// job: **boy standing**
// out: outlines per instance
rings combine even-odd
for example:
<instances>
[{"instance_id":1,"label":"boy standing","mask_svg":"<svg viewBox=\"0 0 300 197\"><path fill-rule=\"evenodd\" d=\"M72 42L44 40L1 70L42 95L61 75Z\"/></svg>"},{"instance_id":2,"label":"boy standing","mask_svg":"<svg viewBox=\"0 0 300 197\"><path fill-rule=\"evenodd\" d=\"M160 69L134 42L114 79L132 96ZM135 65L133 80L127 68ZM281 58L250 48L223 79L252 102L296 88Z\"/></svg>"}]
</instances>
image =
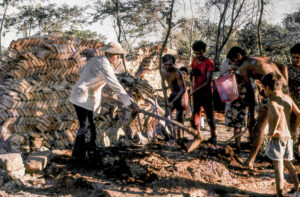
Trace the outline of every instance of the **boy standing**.
<instances>
[{"instance_id":1,"label":"boy standing","mask_svg":"<svg viewBox=\"0 0 300 197\"><path fill-rule=\"evenodd\" d=\"M172 54L167 54L162 57L163 67L163 76L166 81L167 81L168 87L169 88L171 89L171 93L168 99L169 103L169 107L172 113L172 111L176 110L176 121L177 121L183 124L184 123L183 118L183 112L185 108L185 107L182 102L182 99L186 90L184 80L182 74L179 70L179 69L175 67L175 58ZM182 140L183 138L183 130L178 128L177 131L177 136L175 133L173 137L177 140L177 144L184 148L186 148L185 147ZM170 115L168 113L164 115L166 116Z\"/></svg>"},{"instance_id":2,"label":"boy standing","mask_svg":"<svg viewBox=\"0 0 300 197\"><path fill-rule=\"evenodd\" d=\"M213 97L212 95L211 84L213 73L215 66L213 61L208 58L204 56L206 49L206 43L199 40L194 42L192 47L195 55L191 65L192 70L193 82L193 90L190 95L193 95L193 119L192 126L197 128L198 132L200 136L201 131L200 124L200 119L201 107L203 107L206 114L207 119L210 129L211 137L208 141L216 146L217 140L216 129L214 119ZM198 143L194 143L189 149L188 152L192 152L194 150L200 145L201 141L198 139Z\"/></svg>"},{"instance_id":3,"label":"boy standing","mask_svg":"<svg viewBox=\"0 0 300 197\"><path fill-rule=\"evenodd\" d=\"M264 86L265 95L269 98L268 105L267 103L268 112L269 134L268 132L269 141L266 150L266 154L273 162L275 173L276 184L276 188L277 196L283 196L284 171L284 167L287 168L294 182L294 191L297 192L298 191L299 181L294 167L291 161L293 158L293 142L290 131L291 130L290 119L292 113L296 114L296 127L298 128L300 124L300 111L295 103L289 95L283 93L282 90L281 76L276 73L269 73L262 78L262 83Z\"/></svg>"}]
</instances>

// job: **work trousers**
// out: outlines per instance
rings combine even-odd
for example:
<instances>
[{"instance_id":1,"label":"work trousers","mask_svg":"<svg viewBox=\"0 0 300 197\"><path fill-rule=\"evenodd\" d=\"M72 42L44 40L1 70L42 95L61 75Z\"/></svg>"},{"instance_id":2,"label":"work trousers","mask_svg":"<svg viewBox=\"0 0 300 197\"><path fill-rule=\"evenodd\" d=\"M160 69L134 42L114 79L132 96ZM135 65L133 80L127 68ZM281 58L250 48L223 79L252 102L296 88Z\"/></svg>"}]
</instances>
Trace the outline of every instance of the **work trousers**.
<instances>
[{"instance_id":1,"label":"work trousers","mask_svg":"<svg viewBox=\"0 0 300 197\"><path fill-rule=\"evenodd\" d=\"M76 105L74 105L78 120L79 120L79 128L75 141L74 147L72 153L72 157L77 160L82 160L82 161L86 159L86 153L90 154L88 155L90 156L95 153L96 145L95 140L96 142L96 129L95 124L93 118L93 111L89 110L86 109Z\"/></svg>"}]
</instances>

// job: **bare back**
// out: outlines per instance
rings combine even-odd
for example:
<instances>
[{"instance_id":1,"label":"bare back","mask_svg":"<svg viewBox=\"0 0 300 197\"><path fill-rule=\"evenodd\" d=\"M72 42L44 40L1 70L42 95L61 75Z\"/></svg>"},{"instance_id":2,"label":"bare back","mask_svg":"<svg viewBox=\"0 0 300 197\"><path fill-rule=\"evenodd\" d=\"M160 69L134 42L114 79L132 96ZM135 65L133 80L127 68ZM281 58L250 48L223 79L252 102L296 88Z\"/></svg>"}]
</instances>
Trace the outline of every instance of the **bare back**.
<instances>
[{"instance_id":1,"label":"bare back","mask_svg":"<svg viewBox=\"0 0 300 197\"><path fill-rule=\"evenodd\" d=\"M278 136L274 136L276 137L285 138L290 138L291 136L291 132L290 134L291 128L290 121L292 112L293 102L293 101L289 95L283 94L279 97L280 96L270 98L270 100L268 104L268 117L269 127L270 131L274 131L278 132Z\"/></svg>"},{"instance_id":2,"label":"bare back","mask_svg":"<svg viewBox=\"0 0 300 197\"><path fill-rule=\"evenodd\" d=\"M243 77L244 81L248 83L249 79L249 77L260 80L263 76L272 72L278 73L278 74L282 76L282 84L286 86L287 86L287 78L288 80L287 73L287 67L284 65L271 61L271 59L267 57L248 57L239 68L241 76Z\"/></svg>"}]
</instances>

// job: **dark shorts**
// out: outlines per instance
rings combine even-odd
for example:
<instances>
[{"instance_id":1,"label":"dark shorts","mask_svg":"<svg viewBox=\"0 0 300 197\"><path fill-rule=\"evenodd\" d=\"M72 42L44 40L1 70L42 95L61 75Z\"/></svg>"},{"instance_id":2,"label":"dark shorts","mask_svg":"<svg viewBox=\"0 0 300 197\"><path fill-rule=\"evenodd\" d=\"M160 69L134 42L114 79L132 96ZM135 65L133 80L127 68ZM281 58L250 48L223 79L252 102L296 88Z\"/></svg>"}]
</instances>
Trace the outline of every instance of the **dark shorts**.
<instances>
[{"instance_id":1,"label":"dark shorts","mask_svg":"<svg viewBox=\"0 0 300 197\"><path fill-rule=\"evenodd\" d=\"M200 112L201 107L208 110L209 111L213 111L213 97L210 89L202 91L200 91L196 92L193 96L193 103L194 107L193 109L194 113Z\"/></svg>"},{"instance_id":2,"label":"dark shorts","mask_svg":"<svg viewBox=\"0 0 300 197\"><path fill-rule=\"evenodd\" d=\"M194 94L193 97L193 103L194 107L193 109L193 113L195 124L199 124L199 120L201 111L201 106L204 109L208 123L211 128L215 129L214 112L213 102L213 98L212 93L210 88L203 91L199 91Z\"/></svg>"}]
</instances>

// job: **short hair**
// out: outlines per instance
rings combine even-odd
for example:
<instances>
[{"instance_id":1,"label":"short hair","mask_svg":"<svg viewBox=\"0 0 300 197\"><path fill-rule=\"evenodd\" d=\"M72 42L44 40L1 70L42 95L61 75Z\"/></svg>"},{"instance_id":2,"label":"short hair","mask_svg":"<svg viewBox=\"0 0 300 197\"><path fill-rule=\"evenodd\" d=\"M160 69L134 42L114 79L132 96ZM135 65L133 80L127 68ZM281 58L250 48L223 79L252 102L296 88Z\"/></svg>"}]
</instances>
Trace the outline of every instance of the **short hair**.
<instances>
[{"instance_id":1,"label":"short hair","mask_svg":"<svg viewBox=\"0 0 300 197\"><path fill-rule=\"evenodd\" d=\"M176 60L174 55L169 54L165 54L162 58L163 63L169 60L170 59L172 59L174 65L176 61Z\"/></svg>"},{"instance_id":2,"label":"short hair","mask_svg":"<svg viewBox=\"0 0 300 197\"><path fill-rule=\"evenodd\" d=\"M290 50L290 54L292 55L293 54L300 54L300 43L295 44Z\"/></svg>"},{"instance_id":3,"label":"short hair","mask_svg":"<svg viewBox=\"0 0 300 197\"><path fill-rule=\"evenodd\" d=\"M231 60L235 58L237 58L238 53L239 53L243 56L247 55L246 54L246 51L242 48L237 46L233 46L235 47L232 47L229 51L227 55L227 58Z\"/></svg>"},{"instance_id":4,"label":"short hair","mask_svg":"<svg viewBox=\"0 0 300 197\"><path fill-rule=\"evenodd\" d=\"M205 53L206 49L207 46L206 43L200 40L198 40L194 42L192 46L192 49L195 51L201 51L199 50L203 49Z\"/></svg>"},{"instance_id":5,"label":"short hair","mask_svg":"<svg viewBox=\"0 0 300 197\"><path fill-rule=\"evenodd\" d=\"M187 73L188 75L189 73L188 68L183 66L184 67L180 67L179 69L182 73L182 71Z\"/></svg>"},{"instance_id":6,"label":"short hair","mask_svg":"<svg viewBox=\"0 0 300 197\"><path fill-rule=\"evenodd\" d=\"M267 74L263 76L261 81L262 83L265 87L268 86L271 90L275 90L280 89L282 84L281 81L281 75L277 74L279 73L272 72L272 73Z\"/></svg>"}]
</instances>

